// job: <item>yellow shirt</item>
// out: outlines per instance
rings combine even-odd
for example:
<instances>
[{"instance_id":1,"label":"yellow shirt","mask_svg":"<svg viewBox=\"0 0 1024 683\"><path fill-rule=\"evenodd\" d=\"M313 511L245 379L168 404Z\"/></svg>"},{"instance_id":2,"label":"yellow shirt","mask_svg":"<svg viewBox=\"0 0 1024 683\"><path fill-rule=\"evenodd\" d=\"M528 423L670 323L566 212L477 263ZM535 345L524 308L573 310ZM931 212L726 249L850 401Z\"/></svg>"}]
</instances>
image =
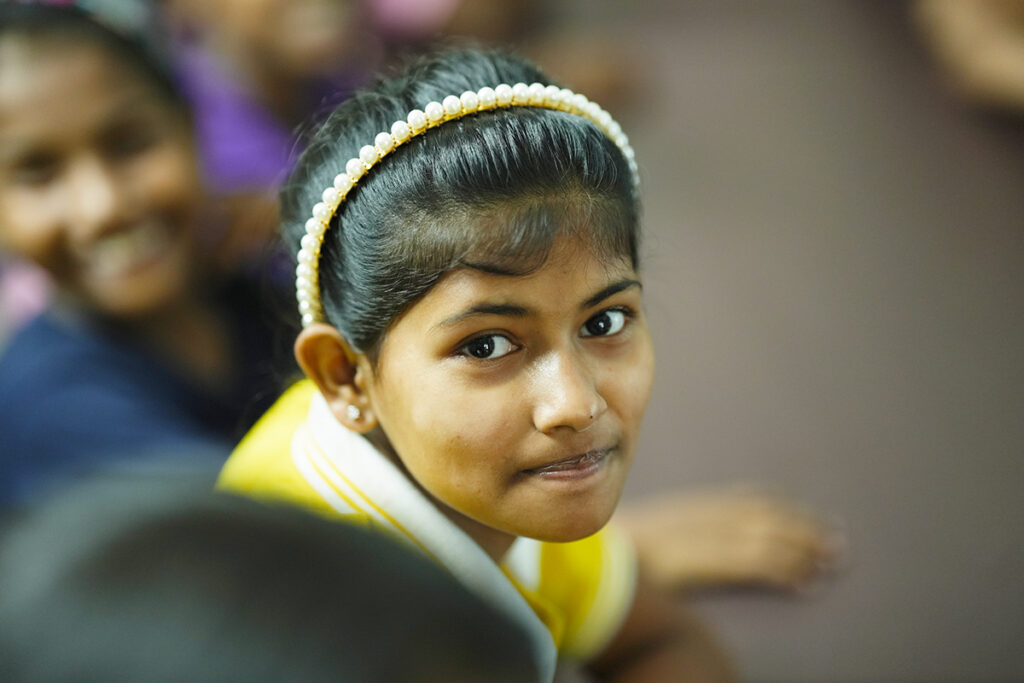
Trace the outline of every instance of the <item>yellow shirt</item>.
<instances>
[{"instance_id":1,"label":"yellow shirt","mask_svg":"<svg viewBox=\"0 0 1024 683\"><path fill-rule=\"evenodd\" d=\"M522 621L539 618L560 653L583 661L599 653L615 634L632 603L636 572L634 551L625 537L612 526L577 542L559 544L520 538L515 542L499 569L467 535L444 517L394 465L361 436L349 431L337 422L311 382L303 380L287 391L242 441L221 471L217 487L261 499L286 501L331 518L366 525L396 535L448 568L458 579ZM523 616L522 600L533 611L529 617Z\"/></svg>"}]
</instances>

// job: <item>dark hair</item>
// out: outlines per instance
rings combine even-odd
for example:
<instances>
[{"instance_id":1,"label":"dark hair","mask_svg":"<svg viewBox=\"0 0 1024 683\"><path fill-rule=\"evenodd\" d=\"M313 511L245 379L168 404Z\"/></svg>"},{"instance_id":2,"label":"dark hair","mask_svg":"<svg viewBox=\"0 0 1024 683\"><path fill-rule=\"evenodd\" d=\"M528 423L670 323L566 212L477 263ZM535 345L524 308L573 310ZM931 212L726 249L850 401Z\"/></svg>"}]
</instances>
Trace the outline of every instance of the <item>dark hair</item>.
<instances>
[{"instance_id":1,"label":"dark hair","mask_svg":"<svg viewBox=\"0 0 1024 683\"><path fill-rule=\"evenodd\" d=\"M52 5L35 2L20 3L0 0L0 41L12 35L37 39L54 39L89 41L107 50L118 62L131 68L148 83L154 86L160 95L188 117L190 109L172 74L171 70L160 55L159 32L153 21L131 27L126 25L116 26L103 20L101 16L72 5Z\"/></svg>"},{"instance_id":2,"label":"dark hair","mask_svg":"<svg viewBox=\"0 0 1024 683\"><path fill-rule=\"evenodd\" d=\"M637 268L639 244L639 210L629 166L615 143L584 117L548 109L514 107L475 114L440 125L407 143L379 163L353 189L330 223L320 255L319 278L325 315L356 349L374 356L387 327L446 272L469 263L502 272L525 273L542 265L555 239L566 231L578 231L603 256L628 257ZM398 77L381 81L339 106L313 136L282 194L283 230L294 254L313 206L358 150L411 111L450 95L518 82L552 84L546 75L526 61L501 52L459 48L416 61Z\"/></svg>"},{"instance_id":3,"label":"dark hair","mask_svg":"<svg viewBox=\"0 0 1024 683\"><path fill-rule=\"evenodd\" d=\"M0 540L0 680L40 683L74 680L189 681L420 681L537 680L527 634L432 562L383 535L345 523L329 521L296 508L210 492L206 479L110 476L78 485L21 513Z\"/></svg>"}]
</instances>

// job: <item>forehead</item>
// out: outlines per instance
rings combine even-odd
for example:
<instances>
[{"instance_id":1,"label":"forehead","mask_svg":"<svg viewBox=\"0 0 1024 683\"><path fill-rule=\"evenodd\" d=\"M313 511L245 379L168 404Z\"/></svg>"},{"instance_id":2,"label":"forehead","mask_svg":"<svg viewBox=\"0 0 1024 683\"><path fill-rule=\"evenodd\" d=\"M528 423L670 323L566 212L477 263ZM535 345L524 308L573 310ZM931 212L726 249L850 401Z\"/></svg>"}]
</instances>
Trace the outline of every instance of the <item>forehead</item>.
<instances>
[{"instance_id":1,"label":"forehead","mask_svg":"<svg viewBox=\"0 0 1024 683\"><path fill-rule=\"evenodd\" d=\"M71 138L90 130L101 122L140 106L155 106L162 103L156 91L130 67L123 66L101 46L83 42L68 44L56 38L27 38L12 36L0 40L0 135L6 141L15 140L22 143L48 137Z\"/></svg>"},{"instance_id":2,"label":"forehead","mask_svg":"<svg viewBox=\"0 0 1024 683\"><path fill-rule=\"evenodd\" d=\"M407 314L424 323L446 317L465 308L482 303L520 306L540 315L576 312L585 301L612 283L627 279L639 279L627 255L609 258L579 237L565 236L557 238L542 265L524 274L500 273L474 267L462 267L446 273Z\"/></svg>"}]
</instances>

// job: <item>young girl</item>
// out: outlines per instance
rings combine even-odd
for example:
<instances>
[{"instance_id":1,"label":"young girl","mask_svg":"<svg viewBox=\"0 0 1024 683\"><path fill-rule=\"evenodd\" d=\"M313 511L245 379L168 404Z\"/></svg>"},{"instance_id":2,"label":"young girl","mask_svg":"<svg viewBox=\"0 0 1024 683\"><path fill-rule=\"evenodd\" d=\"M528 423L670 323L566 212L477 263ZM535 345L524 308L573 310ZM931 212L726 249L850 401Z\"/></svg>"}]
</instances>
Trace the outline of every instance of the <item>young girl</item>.
<instances>
[{"instance_id":1,"label":"young girl","mask_svg":"<svg viewBox=\"0 0 1024 683\"><path fill-rule=\"evenodd\" d=\"M189 111L158 63L137 42L74 7L3 3L0 7L0 248L45 267L59 291L51 308L12 338L0 361L0 501L29 498L54 479L117 460L175 453L199 454L216 468L275 392L270 333L256 283L212 276L200 255L200 233L208 220L196 166Z\"/></svg>"},{"instance_id":2,"label":"young girl","mask_svg":"<svg viewBox=\"0 0 1024 683\"><path fill-rule=\"evenodd\" d=\"M304 327L295 344L295 354L308 379L292 388L244 440L221 473L220 486L259 497L288 500L330 516L367 524L405 539L528 629L538 663L549 678L557 652L588 663L592 673L609 680L718 680L729 677L724 659L707 635L638 576L631 548L607 523L615 508L634 455L655 366L643 304L636 163L625 136L609 115L586 99L555 87L536 68L504 54L456 50L421 63L338 107L314 137L282 195L284 227L297 255L297 294Z\"/></svg>"}]
</instances>

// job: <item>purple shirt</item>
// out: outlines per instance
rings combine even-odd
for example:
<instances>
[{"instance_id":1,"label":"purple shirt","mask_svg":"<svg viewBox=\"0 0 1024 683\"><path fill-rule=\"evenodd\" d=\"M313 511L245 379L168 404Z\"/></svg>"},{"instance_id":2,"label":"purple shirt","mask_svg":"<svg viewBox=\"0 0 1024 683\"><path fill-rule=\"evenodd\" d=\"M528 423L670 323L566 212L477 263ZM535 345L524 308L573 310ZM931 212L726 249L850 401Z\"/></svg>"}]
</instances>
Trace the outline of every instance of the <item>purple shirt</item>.
<instances>
[{"instance_id":1,"label":"purple shirt","mask_svg":"<svg viewBox=\"0 0 1024 683\"><path fill-rule=\"evenodd\" d=\"M301 150L291 130L281 122L215 57L196 43L180 41L174 47L175 70L179 84L193 109L200 159L208 186L216 193L227 194L278 188L287 176ZM338 103L351 92L354 79L340 73L338 81L319 84L311 89L313 108L329 102Z\"/></svg>"}]
</instances>

